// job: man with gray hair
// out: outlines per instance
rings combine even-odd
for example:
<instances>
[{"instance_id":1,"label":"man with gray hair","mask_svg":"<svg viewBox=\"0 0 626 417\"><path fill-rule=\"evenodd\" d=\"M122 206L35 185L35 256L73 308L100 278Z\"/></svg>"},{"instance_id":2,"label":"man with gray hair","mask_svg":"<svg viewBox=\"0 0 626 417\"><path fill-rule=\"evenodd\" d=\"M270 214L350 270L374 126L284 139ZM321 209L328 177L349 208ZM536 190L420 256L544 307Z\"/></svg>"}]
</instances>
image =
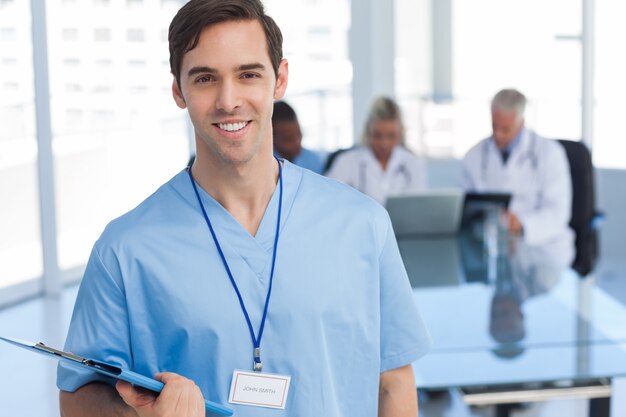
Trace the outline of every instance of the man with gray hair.
<instances>
[{"instance_id":1,"label":"man with gray hair","mask_svg":"<svg viewBox=\"0 0 626 417\"><path fill-rule=\"evenodd\" d=\"M491 103L492 127L493 131L491 136L481 141L468 152L463 161L463 186L466 191L479 192L499 192L512 194L512 199L506 215L507 226L511 234L521 236L528 245L546 247L556 262L565 266L570 264L574 258L574 236L569 226L571 214L572 188L568 162L564 149L555 141L542 138L533 131L525 127L524 114L526 99L524 95L515 89L503 89L494 96Z\"/></svg>"}]
</instances>

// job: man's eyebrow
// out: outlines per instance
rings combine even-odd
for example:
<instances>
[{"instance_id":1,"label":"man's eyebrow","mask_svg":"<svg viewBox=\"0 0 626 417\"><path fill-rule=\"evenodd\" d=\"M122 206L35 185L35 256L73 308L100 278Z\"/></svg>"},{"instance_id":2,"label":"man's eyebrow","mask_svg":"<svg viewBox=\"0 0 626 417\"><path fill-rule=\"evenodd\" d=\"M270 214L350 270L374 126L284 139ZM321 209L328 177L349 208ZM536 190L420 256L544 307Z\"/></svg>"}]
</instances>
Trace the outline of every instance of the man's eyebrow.
<instances>
[{"instance_id":1,"label":"man's eyebrow","mask_svg":"<svg viewBox=\"0 0 626 417\"><path fill-rule=\"evenodd\" d=\"M190 68L187 74L188 78L194 75L202 73L209 73L213 74L218 73L218 70L207 66L198 66ZM266 66L260 63L256 62L255 63L243 64L236 68L237 71L242 71L257 70L266 71Z\"/></svg>"},{"instance_id":2,"label":"man's eyebrow","mask_svg":"<svg viewBox=\"0 0 626 417\"><path fill-rule=\"evenodd\" d=\"M218 71L217 70L210 67L204 66L196 66L198 67L193 67L188 71L187 76L190 77L197 74L202 73L215 73Z\"/></svg>"},{"instance_id":3,"label":"man's eyebrow","mask_svg":"<svg viewBox=\"0 0 626 417\"><path fill-rule=\"evenodd\" d=\"M266 67L262 64L257 62L258 63L243 64L238 67L238 71L242 71L257 70L265 71Z\"/></svg>"}]
</instances>

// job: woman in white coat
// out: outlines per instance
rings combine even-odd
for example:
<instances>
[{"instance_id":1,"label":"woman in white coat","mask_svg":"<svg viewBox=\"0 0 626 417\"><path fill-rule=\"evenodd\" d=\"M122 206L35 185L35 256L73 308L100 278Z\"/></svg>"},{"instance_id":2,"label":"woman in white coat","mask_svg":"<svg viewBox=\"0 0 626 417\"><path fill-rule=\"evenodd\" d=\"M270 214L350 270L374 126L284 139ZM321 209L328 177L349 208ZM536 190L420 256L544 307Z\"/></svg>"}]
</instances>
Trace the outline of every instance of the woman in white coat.
<instances>
[{"instance_id":1,"label":"woman in white coat","mask_svg":"<svg viewBox=\"0 0 626 417\"><path fill-rule=\"evenodd\" d=\"M491 104L493 134L479 143L470 150L463 160L463 186L465 190L476 192L497 192L512 193L512 198L507 216L509 232L520 235L529 246L542 246L549 251L553 260L565 266L573 261L575 252L573 231L568 227L571 216L572 192L571 179L567 157L563 148L558 142L543 138L524 126L525 97L517 90L505 89L496 94Z\"/></svg>"},{"instance_id":2,"label":"woman in white coat","mask_svg":"<svg viewBox=\"0 0 626 417\"><path fill-rule=\"evenodd\" d=\"M362 146L349 150L338 155L326 174L359 190L384 205L388 196L414 193L426 188L426 171L424 162L408 150L404 145L404 130L400 108L391 98L381 97L376 99L373 103L366 123Z\"/></svg>"}]
</instances>

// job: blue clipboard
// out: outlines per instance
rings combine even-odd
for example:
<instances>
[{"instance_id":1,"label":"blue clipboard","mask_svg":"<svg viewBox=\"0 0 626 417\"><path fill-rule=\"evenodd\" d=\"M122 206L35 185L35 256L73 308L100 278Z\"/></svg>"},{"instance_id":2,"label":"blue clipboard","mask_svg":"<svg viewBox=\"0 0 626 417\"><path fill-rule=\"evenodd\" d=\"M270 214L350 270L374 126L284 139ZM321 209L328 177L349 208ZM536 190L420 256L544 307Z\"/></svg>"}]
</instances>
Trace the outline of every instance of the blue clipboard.
<instances>
[{"instance_id":1,"label":"blue clipboard","mask_svg":"<svg viewBox=\"0 0 626 417\"><path fill-rule=\"evenodd\" d=\"M21 340L2 337L0 335L0 340L31 351L42 354L60 361L73 367L86 368L90 370L119 380L122 380L157 393L162 391L164 384L156 380L111 364L82 357L46 346L42 343L33 343ZM230 417L233 413L233 410L223 405L205 399L206 410Z\"/></svg>"}]
</instances>

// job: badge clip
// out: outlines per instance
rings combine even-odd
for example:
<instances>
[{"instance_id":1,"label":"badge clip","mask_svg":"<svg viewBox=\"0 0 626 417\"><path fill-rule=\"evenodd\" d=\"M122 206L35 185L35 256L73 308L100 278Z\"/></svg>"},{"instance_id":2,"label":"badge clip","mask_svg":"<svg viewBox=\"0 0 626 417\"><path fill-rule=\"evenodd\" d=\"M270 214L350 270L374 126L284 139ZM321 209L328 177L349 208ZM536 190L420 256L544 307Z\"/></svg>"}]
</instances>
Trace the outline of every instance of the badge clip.
<instances>
[{"instance_id":1,"label":"badge clip","mask_svg":"<svg viewBox=\"0 0 626 417\"><path fill-rule=\"evenodd\" d=\"M263 365L260 359L260 348L255 348L254 350L254 354L253 371L257 372L261 372L262 370Z\"/></svg>"}]
</instances>

